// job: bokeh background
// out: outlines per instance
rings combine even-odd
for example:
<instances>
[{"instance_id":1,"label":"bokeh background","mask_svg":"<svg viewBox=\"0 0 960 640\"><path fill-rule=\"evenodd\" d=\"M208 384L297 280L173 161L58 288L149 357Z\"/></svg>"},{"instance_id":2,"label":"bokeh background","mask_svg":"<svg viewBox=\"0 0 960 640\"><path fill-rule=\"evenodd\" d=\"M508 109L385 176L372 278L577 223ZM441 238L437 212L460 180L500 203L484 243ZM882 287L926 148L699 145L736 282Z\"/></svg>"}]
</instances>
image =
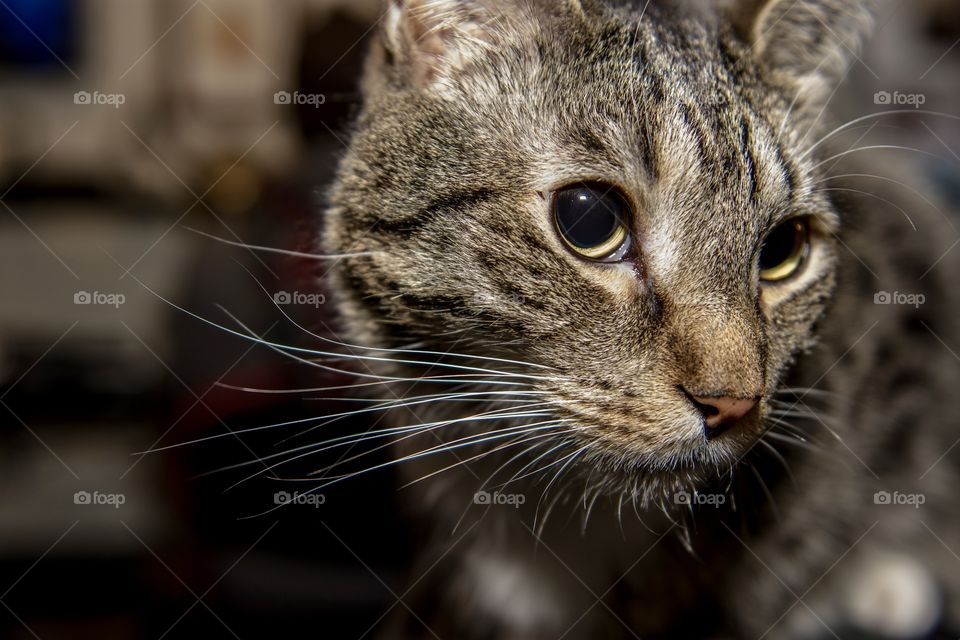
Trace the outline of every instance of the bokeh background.
<instances>
[{"instance_id":1,"label":"bokeh background","mask_svg":"<svg viewBox=\"0 0 960 640\"><path fill-rule=\"evenodd\" d=\"M321 278L330 263L237 245L310 252L321 219L323 197L358 106L357 83L363 56L384 6L377 0L0 0L0 638L367 638L403 595L415 532L402 516L404 495L393 486L389 469L325 489L321 500L276 509L279 494L310 487L295 480L340 458L341 449L274 470L258 460L318 437L299 428L249 429L343 411L345 404L330 393L256 393L242 388L285 390L350 384L349 378L333 376L203 321L280 343L320 347L298 324L322 335L337 335ZM876 92L923 95L923 110L955 113L960 102L960 13L955 0L899 2L833 102L838 119L848 119L887 108ZM917 160L925 190L960 205L960 127L956 122L918 114L884 119L881 129L866 133L942 157ZM330 438L369 426L358 418L323 426Z\"/></svg>"}]
</instances>

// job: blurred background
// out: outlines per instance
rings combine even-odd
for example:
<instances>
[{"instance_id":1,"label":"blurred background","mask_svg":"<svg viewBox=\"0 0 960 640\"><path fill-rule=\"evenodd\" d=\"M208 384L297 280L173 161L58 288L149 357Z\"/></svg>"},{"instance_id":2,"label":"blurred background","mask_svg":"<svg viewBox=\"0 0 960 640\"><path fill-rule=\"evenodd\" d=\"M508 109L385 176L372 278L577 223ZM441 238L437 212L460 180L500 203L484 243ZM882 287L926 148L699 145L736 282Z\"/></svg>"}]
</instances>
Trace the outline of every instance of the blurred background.
<instances>
[{"instance_id":1,"label":"blurred background","mask_svg":"<svg viewBox=\"0 0 960 640\"><path fill-rule=\"evenodd\" d=\"M344 410L325 393L257 393L238 389L300 389L349 383L200 320L281 343L319 345L275 307L274 300L299 324L323 335L336 328L321 278L329 263L230 245L234 243L310 252L321 218L323 197L359 103L356 87L364 53L383 6L375 0L0 0L0 605L0 638L362 638L397 605L411 559L410 530L389 471L366 475L280 509L273 508L307 485L290 481L341 457L338 450L274 470L259 459L311 440L283 428L240 431ZM960 15L955 0L900 2L834 102L839 117L850 118L888 108L900 95L923 96L922 109L953 113L960 102ZM884 120L884 143L902 143L960 162L960 125L933 117L897 117ZM958 165L930 160L919 165L938 196L960 204ZM354 421L323 426L329 437L367 427ZM141 453L204 438L205 442Z\"/></svg>"}]
</instances>

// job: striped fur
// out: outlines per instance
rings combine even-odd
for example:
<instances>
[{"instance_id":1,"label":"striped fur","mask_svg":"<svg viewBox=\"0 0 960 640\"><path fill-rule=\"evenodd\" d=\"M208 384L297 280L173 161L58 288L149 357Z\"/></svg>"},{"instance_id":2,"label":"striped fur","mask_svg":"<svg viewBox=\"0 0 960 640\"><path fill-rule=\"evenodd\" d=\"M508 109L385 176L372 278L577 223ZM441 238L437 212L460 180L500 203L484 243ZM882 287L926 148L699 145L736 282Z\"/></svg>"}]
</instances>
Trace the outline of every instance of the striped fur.
<instances>
[{"instance_id":1,"label":"striped fur","mask_svg":"<svg viewBox=\"0 0 960 640\"><path fill-rule=\"evenodd\" d=\"M354 342L387 349L423 344L432 351L527 362L551 371L530 384L550 402L549 416L575 429L519 459L560 464L511 486L531 497L522 509L482 511L469 505L485 479L520 451L512 448L441 473L418 485L413 504L430 521L440 549L465 512L476 526L436 573L442 609L432 621L455 637L554 638L564 632L593 601L579 581L599 595L666 530L676 530L603 600L622 624L594 610L565 638L619 637L626 626L644 637L677 637L681 631L795 638L806 622L800 614L777 619L793 598L730 532L743 536L790 589L802 594L873 520L875 478L833 456L853 447L866 467L892 465L888 477L907 478L914 467L890 461L889 447L909 447L902 421L928 428L927 449L946 439L943 415L916 416L918 388L893 383L891 371L868 354L885 347L884 361L917 360L917 371L955 369L921 329L907 346L888 316L863 348L840 360L865 326L849 319L873 315L871 282L858 282L848 248L875 254L877 242L897 235L897 221L868 219L860 201L838 200L819 188L829 144L810 152L823 102L871 22L865 3L821 0L708 3L660 0L654 2L410 0L393 4L369 62L361 112L327 210L322 244L330 253L372 252L340 263L331 273L345 330ZM549 221L549 193L562 185L587 180L616 184L630 200L643 259L633 270L583 262L566 250ZM755 460L779 388L798 383L829 385L849 400L828 407L844 443L825 442L830 453L783 447L801 489L792 492L781 469ZM769 289L758 287L756 264L763 238L781 219L800 214L815 220L812 254L800 278ZM727 437L705 441L699 416L677 387L699 394L763 395L762 407ZM466 422L397 443L398 457L496 427ZM729 494L727 507L697 514L695 531L673 498L678 491ZM412 481L455 464L470 454L420 459L401 466L402 477ZM599 504L584 537L565 526L566 515L541 523L554 495L560 511L583 514ZM896 520L881 528L863 549L882 554L885 542L919 527ZM417 413L422 422L470 417L462 406L430 406ZM820 591L829 623L845 624L843 608L824 582ZM380 374L424 375L424 367L384 363L375 369ZM530 531L536 517L544 543L557 553L531 555ZM928 493L935 495L956 472L945 464ZM624 504L634 504L640 518L623 516L623 537L615 521ZM957 378L946 376L923 387L930 398ZM882 309L912 322L939 323L929 314L908 320L909 310ZM485 572L483 558L495 558L510 570ZM778 524L763 493L770 490L781 508ZM533 374L544 370L501 364L504 370ZM392 421L408 425L412 416L397 409ZM832 365L840 375L823 382L817 377ZM941 521L945 531L957 531L952 514ZM890 269L891 291L905 275ZM758 464L759 484L745 464ZM554 471L561 480L542 492ZM852 223L860 236L844 236Z\"/></svg>"}]
</instances>

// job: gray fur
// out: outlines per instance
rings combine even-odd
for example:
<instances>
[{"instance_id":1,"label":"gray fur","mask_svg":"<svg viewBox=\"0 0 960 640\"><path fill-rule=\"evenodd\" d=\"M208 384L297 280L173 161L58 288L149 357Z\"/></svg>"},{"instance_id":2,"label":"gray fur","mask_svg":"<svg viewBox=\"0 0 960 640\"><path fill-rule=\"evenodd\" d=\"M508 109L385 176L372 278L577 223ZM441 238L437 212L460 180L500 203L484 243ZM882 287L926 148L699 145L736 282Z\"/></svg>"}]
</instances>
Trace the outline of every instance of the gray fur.
<instances>
[{"instance_id":1,"label":"gray fur","mask_svg":"<svg viewBox=\"0 0 960 640\"><path fill-rule=\"evenodd\" d=\"M331 273L344 328L352 341L369 347L463 353L469 360L418 355L420 361L474 365L534 377L521 380L571 433L540 439L525 457L517 447L494 451L505 439L406 462L398 470L409 482L434 473L406 495L435 534L425 557L444 556L420 601L441 604L425 622L442 637L555 638L674 637L684 633L791 639L853 624L843 584L856 584L850 572L895 552L908 551L945 592L948 619L959 620L960 570L930 529L949 542L960 540L951 487L957 486L956 465L948 457L921 480L919 476L956 438L952 412L957 366L935 336L956 345L949 310L957 308L940 266L921 281L928 307L874 306L875 290L913 291L930 260L924 239L944 232L931 223L904 242L904 220L876 213L876 205L821 190L830 144L805 153L820 136L818 114L871 22L866 3L831 0L770 0L722 4L654 0L640 19L644 2L463 0L411 0L395 5L372 52L364 81L365 101L327 211L323 244L330 253L372 252L342 261ZM632 202L643 260L631 271L586 262L566 250L549 223L549 192L584 179L616 184ZM755 262L764 236L779 220L801 214L815 221L813 255L800 278L770 290L758 286ZM438 402L390 412L393 426L459 420L396 444L397 457L524 422L464 420L490 407ZM707 442L678 384L695 394L762 395L762 406L727 435ZM541 454L531 473L502 489L528 498L520 509L473 506L475 491L495 488ZM816 408L818 419L785 418L819 444L812 449L769 422L773 407ZM922 511L873 504L875 490L925 493ZM377 375L425 376L452 373L436 367L374 362ZM723 507L678 507L676 494L697 491L724 494ZM385 399L431 392L415 385L393 385ZM800 400L777 391L787 385L817 386ZM881 281L864 276L857 257L866 255ZM897 190L883 196L915 207ZM431 635L414 622L411 635Z\"/></svg>"}]
</instances>

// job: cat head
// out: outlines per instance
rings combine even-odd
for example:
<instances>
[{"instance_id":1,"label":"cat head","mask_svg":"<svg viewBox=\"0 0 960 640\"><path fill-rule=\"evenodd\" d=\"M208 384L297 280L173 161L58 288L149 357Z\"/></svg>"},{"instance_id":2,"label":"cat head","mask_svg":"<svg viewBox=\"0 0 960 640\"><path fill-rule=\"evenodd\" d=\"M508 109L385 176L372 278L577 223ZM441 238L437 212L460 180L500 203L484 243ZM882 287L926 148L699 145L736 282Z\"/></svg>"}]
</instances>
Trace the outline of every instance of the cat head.
<instances>
[{"instance_id":1,"label":"cat head","mask_svg":"<svg viewBox=\"0 0 960 640\"><path fill-rule=\"evenodd\" d=\"M594 0L406 0L391 3L364 79L365 104L335 186L324 235L325 249L335 253L368 252L334 268L346 328L355 340L383 347L408 346L536 363L525 382L573 434L571 447L583 446L579 463L666 478L701 478L729 468L763 433L768 401L794 360L815 340L815 324L830 300L835 278L839 215L814 184L823 170L811 148L825 103L871 21L862 4L837 0L746 0L717 7L697 2L601 2Z\"/></svg>"}]
</instances>

